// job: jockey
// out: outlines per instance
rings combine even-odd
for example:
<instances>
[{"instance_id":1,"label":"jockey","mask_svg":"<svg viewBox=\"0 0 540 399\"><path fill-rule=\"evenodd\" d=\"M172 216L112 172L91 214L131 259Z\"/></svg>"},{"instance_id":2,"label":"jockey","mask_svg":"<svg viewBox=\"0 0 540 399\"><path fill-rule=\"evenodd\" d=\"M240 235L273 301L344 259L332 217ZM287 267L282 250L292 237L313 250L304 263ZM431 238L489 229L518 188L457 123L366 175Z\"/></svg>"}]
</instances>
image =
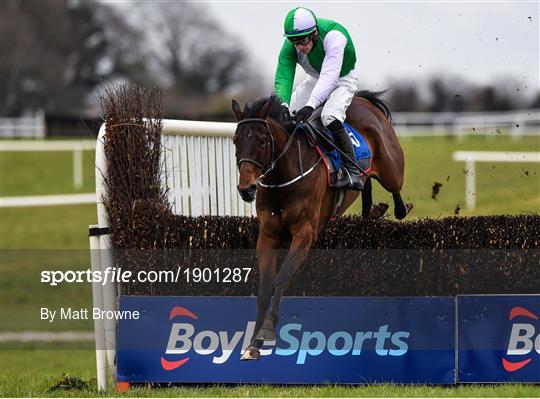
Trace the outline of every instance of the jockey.
<instances>
[{"instance_id":1,"label":"jockey","mask_svg":"<svg viewBox=\"0 0 540 399\"><path fill-rule=\"evenodd\" d=\"M360 170L354 162L355 156L350 138L343 125L346 117L346 112L357 90L357 74L355 69L356 55L352 40L346 29L338 23L327 19L316 18L313 12L305 8L299 7L288 12L284 23L285 41L280 52L275 79L275 92L291 110L296 110L296 120L306 122L316 108L326 101L321 114L322 124L333 132L337 146L352 160L342 156L343 176L337 183L336 187L362 191L363 184L360 178ZM293 83L297 62L309 76L300 83L292 94Z\"/></svg>"}]
</instances>

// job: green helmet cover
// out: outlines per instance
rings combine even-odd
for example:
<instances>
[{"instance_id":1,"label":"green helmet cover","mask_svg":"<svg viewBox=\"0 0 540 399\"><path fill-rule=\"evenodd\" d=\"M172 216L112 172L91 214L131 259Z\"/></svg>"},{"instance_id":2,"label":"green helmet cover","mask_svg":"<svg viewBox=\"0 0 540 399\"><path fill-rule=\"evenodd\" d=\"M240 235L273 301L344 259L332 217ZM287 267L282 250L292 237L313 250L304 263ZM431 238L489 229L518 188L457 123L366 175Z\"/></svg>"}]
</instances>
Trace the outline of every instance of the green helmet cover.
<instances>
[{"instance_id":1,"label":"green helmet cover","mask_svg":"<svg viewBox=\"0 0 540 399\"><path fill-rule=\"evenodd\" d=\"M314 31L317 26L317 22L315 14L311 10L301 7L297 7L289 12L285 18L284 27L284 37L293 37L304 36L310 34Z\"/></svg>"}]
</instances>

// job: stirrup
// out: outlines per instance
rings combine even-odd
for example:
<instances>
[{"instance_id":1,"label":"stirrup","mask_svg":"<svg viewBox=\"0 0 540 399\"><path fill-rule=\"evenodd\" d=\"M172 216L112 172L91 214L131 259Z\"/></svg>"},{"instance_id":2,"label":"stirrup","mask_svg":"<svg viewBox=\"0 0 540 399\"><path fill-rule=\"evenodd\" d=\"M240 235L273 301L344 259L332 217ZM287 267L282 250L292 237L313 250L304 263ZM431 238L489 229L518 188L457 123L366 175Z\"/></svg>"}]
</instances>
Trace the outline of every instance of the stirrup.
<instances>
[{"instance_id":1,"label":"stirrup","mask_svg":"<svg viewBox=\"0 0 540 399\"><path fill-rule=\"evenodd\" d=\"M355 191L359 191L363 190L364 186L364 185L360 177L359 176L355 176L354 183L352 176L350 179L349 189Z\"/></svg>"},{"instance_id":2,"label":"stirrup","mask_svg":"<svg viewBox=\"0 0 540 399\"><path fill-rule=\"evenodd\" d=\"M352 175L348 170L344 168L343 171L345 172L332 188L337 190L344 189L348 189L356 191L360 191L363 189L364 185L362 181L359 176ZM357 177L353 183L353 176Z\"/></svg>"}]
</instances>

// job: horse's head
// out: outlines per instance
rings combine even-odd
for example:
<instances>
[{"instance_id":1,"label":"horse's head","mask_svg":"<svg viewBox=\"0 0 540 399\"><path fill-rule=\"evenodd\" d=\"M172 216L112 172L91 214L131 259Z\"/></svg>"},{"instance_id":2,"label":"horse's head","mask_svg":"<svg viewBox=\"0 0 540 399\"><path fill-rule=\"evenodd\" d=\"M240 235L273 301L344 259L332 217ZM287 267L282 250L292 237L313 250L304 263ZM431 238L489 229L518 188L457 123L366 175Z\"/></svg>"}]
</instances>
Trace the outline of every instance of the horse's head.
<instances>
[{"instance_id":1,"label":"horse's head","mask_svg":"<svg viewBox=\"0 0 540 399\"><path fill-rule=\"evenodd\" d=\"M269 129L270 129L266 119L271 107L271 99L269 99L255 112L246 117L246 112L241 111L238 101L232 100L232 109L237 119L238 123L233 141L236 149L236 159L239 172L239 181L237 187L242 199L247 202L251 202L254 200L257 187L257 179L269 169L272 161L274 149L274 139Z\"/></svg>"}]
</instances>

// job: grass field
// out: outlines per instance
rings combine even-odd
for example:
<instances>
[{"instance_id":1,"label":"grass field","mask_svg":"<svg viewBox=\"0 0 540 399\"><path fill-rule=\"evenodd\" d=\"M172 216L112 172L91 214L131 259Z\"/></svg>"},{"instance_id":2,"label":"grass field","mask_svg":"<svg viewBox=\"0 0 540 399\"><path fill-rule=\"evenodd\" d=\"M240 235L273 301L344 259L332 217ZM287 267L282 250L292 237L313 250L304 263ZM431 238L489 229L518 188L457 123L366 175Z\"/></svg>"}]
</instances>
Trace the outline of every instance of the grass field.
<instances>
[{"instance_id":1,"label":"grass field","mask_svg":"<svg viewBox=\"0 0 540 399\"><path fill-rule=\"evenodd\" d=\"M326 385L312 386L289 386L249 385L227 386L220 385L199 387L195 385L160 388L135 387L125 394L118 394L113 389L100 393L96 392L95 377L95 363L93 350L57 349L7 349L2 352L2 372L0 376L0 395L4 397L8 396L25 397L41 396L68 397L122 396L143 397L432 397L537 397L540 393L540 387L531 385L472 385L450 386L410 386L388 385L345 386ZM50 388L63 378L65 373L89 383L87 389L50 391Z\"/></svg>"},{"instance_id":2,"label":"grass field","mask_svg":"<svg viewBox=\"0 0 540 399\"><path fill-rule=\"evenodd\" d=\"M88 284L71 284L55 287L46 286L39 281L40 271L46 269L65 269L86 270L89 266L87 227L96 222L95 205L0 209L0 245L1 255L0 278L0 331L40 330L92 330L91 321L65 321L53 324L39 320L40 306L57 307L67 303L73 307L88 307L91 303L91 290ZM477 208L473 211L465 210L465 178L464 163L451 161L451 153L456 150L540 151L540 141L536 138L523 138L515 141L506 137L469 137L459 141L443 138L419 138L402 140L406 158L406 173L403 197L415 205L411 218L453 216L458 204L461 216L499 214L540 213L540 164L477 164ZM0 396L98 396L94 388L78 391L47 391L65 372L87 381L95 376L94 351L69 349L35 349L33 343L16 349L2 348L0 359ZM410 396L475 397L540 396L539 387L520 385L435 387L405 387L385 385L361 387L336 387L332 386L298 387L241 386L235 387L190 387L159 389L133 389L128 396L164 396L168 397L189 396L253 396L310 396L319 397ZM72 184L72 159L70 153L0 153L0 196L57 194L94 191L93 152L89 151L84 154L84 187L75 191ZM374 202L391 202L391 196L374 183ZM432 186L436 182L443 184L436 199L431 199ZM351 208L352 214L360 210L360 203ZM105 396L117 395L110 390Z\"/></svg>"}]
</instances>

